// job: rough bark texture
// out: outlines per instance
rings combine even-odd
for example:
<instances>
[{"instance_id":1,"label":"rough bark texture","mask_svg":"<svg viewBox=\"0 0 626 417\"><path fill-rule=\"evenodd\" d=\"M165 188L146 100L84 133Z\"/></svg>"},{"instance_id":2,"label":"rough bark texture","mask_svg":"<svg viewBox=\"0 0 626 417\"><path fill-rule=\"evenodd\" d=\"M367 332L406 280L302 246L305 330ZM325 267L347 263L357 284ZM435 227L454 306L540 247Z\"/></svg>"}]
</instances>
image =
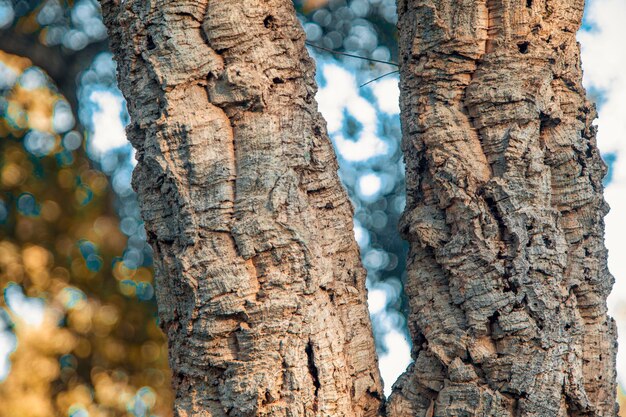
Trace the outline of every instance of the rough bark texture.
<instances>
[{"instance_id":1,"label":"rough bark texture","mask_svg":"<svg viewBox=\"0 0 626 417\"><path fill-rule=\"evenodd\" d=\"M387 410L394 416L616 416L615 375L616 329L613 320L606 315L606 302L613 280L607 269L603 217L608 210L601 193L605 168L595 144L594 107L586 100L581 81L579 49L575 36L583 15L583 0L400 0L398 6L400 35L402 120L407 171L408 199L400 230L410 243L407 289L411 310L409 319L415 362L397 384Z\"/></svg>"},{"instance_id":2,"label":"rough bark texture","mask_svg":"<svg viewBox=\"0 0 626 417\"><path fill-rule=\"evenodd\" d=\"M128 0L122 3L103 2L103 9L119 69L119 80L132 120L126 132L137 152L138 163L133 179L156 260L159 316L170 343L170 358L176 393L176 416L375 416L380 410L382 393L366 301L365 277L352 231L352 207L338 179L332 147L315 103L314 66L305 49L304 37L290 0L242 0L158 1Z\"/></svg>"}]
</instances>

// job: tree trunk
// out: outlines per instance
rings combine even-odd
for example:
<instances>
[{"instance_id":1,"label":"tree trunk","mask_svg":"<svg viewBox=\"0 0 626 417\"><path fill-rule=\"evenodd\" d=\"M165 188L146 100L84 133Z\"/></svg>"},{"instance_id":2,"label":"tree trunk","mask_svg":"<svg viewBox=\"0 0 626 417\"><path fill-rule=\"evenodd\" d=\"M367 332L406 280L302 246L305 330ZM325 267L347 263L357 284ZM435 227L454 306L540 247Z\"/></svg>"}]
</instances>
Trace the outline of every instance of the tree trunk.
<instances>
[{"instance_id":1,"label":"tree trunk","mask_svg":"<svg viewBox=\"0 0 626 417\"><path fill-rule=\"evenodd\" d=\"M127 1L102 3L132 121L127 134L137 150L138 165L133 179L156 258L160 320L169 340L178 416L381 416L381 390L365 297L364 278L352 232L352 209L336 175L337 165L314 99L313 68L290 0ZM409 320L415 362L396 384L386 412L389 417L425 416L615 416L615 325L606 313L606 299L612 284L603 243L603 217L607 210L601 191L605 169L595 145L594 108L585 100L575 34L582 20L583 0L399 0L403 142L407 165L407 207L400 229L411 245L406 286L411 308Z\"/></svg>"},{"instance_id":2,"label":"tree trunk","mask_svg":"<svg viewBox=\"0 0 626 417\"><path fill-rule=\"evenodd\" d=\"M382 390L366 303L365 274L353 235L352 207L337 177L337 166L324 123L315 103L314 65L304 47L305 38L290 0L245 0L157 1L127 0L123 2L103 1L103 10L119 69L119 84L127 100L132 121L126 132L137 152L138 163L132 182L138 193L149 239L154 250L160 323L167 335L176 396L176 416L376 416L381 406Z\"/></svg>"},{"instance_id":3,"label":"tree trunk","mask_svg":"<svg viewBox=\"0 0 626 417\"><path fill-rule=\"evenodd\" d=\"M602 195L602 179L606 171L595 144L594 107L586 100L581 78L579 48L575 36L583 16L583 0L400 0L398 5L400 40L403 143L407 166L407 206L400 229L411 245L406 286L411 309L409 319L415 363L398 382L387 409L394 416L616 416L615 381L616 327L606 311L606 302L613 280L606 265L607 252L603 243L605 204Z\"/></svg>"}]
</instances>

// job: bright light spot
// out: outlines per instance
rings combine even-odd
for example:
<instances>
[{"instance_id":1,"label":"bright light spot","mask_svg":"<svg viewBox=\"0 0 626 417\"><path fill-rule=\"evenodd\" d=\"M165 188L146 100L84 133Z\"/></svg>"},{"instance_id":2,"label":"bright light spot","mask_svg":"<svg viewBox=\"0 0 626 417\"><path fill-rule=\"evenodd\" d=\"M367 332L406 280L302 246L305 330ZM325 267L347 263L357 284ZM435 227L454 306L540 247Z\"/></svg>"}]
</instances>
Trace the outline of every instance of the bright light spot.
<instances>
[{"instance_id":1,"label":"bright light spot","mask_svg":"<svg viewBox=\"0 0 626 417\"><path fill-rule=\"evenodd\" d=\"M55 147L55 138L52 134L45 132L36 130L32 130L28 132L24 138L24 145L27 151L33 155L38 157L42 157L50 154Z\"/></svg>"},{"instance_id":2,"label":"bright light spot","mask_svg":"<svg viewBox=\"0 0 626 417\"><path fill-rule=\"evenodd\" d=\"M383 155L388 151L389 147L385 142L377 136L378 120L376 110L369 101L359 95L359 91L355 77L345 69L335 64L326 64L320 63L326 84L316 95L320 110L327 122L328 130L341 156L348 161L353 162L365 161L373 157ZM346 138L342 131L344 124L345 112L353 117L362 127L355 138Z\"/></svg>"},{"instance_id":3,"label":"bright light spot","mask_svg":"<svg viewBox=\"0 0 626 417\"><path fill-rule=\"evenodd\" d=\"M387 304L387 294L384 290L376 288L368 291L368 302L369 312L371 315L379 313L384 310Z\"/></svg>"},{"instance_id":4,"label":"bright light spot","mask_svg":"<svg viewBox=\"0 0 626 417\"><path fill-rule=\"evenodd\" d=\"M63 100L58 100L55 104L53 114L53 126L54 130L58 133L63 133L68 131L73 127L75 122L71 107L67 101Z\"/></svg>"},{"instance_id":5,"label":"bright light spot","mask_svg":"<svg viewBox=\"0 0 626 417\"><path fill-rule=\"evenodd\" d=\"M358 182L359 192L363 197L371 197L377 194L381 190L382 184L382 179L377 174L370 173L360 177Z\"/></svg>"},{"instance_id":6,"label":"bright light spot","mask_svg":"<svg viewBox=\"0 0 626 417\"><path fill-rule=\"evenodd\" d=\"M367 229L363 228L359 222L355 221L354 224L354 230L355 238L358 244L361 248L365 248L369 245L370 239L369 233Z\"/></svg>"},{"instance_id":7,"label":"bright light spot","mask_svg":"<svg viewBox=\"0 0 626 417\"><path fill-rule=\"evenodd\" d=\"M18 78L18 74L13 68L9 67L0 61L0 90L11 89L16 82ZM0 11L2 6L1 7L2 3L0 3ZM0 26L1 28L1 21Z\"/></svg>"},{"instance_id":8,"label":"bright light spot","mask_svg":"<svg viewBox=\"0 0 626 417\"><path fill-rule=\"evenodd\" d=\"M82 143L82 137L80 133L76 131L71 131L66 134L63 139L62 143L65 148L69 151L73 151L79 148Z\"/></svg>"},{"instance_id":9,"label":"bright light spot","mask_svg":"<svg viewBox=\"0 0 626 417\"><path fill-rule=\"evenodd\" d=\"M344 159L351 162L360 162L365 161L373 157L385 154L389 146L374 134L365 134L361 135L357 142L349 139L345 139L343 135L337 134L332 136L339 152Z\"/></svg>"},{"instance_id":10,"label":"bright light spot","mask_svg":"<svg viewBox=\"0 0 626 417\"><path fill-rule=\"evenodd\" d=\"M406 369L412 361L410 351L410 347L405 335L395 329L391 329L384 337L384 343L388 350L388 352L379 358L379 365L381 372L381 376L385 384L384 392L388 397L391 393L393 384Z\"/></svg>"},{"instance_id":11,"label":"bright light spot","mask_svg":"<svg viewBox=\"0 0 626 417\"><path fill-rule=\"evenodd\" d=\"M87 298L83 292L77 288L73 287L66 287L60 292L58 296L59 300L63 305L67 309L72 309L78 306L82 306Z\"/></svg>"},{"instance_id":12,"label":"bright light spot","mask_svg":"<svg viewBox=\"0 0 626 417\"><path fill-rule=\"evenodd\" d=\"M381 110L381 111L390 115L397 115L400 113L399 102L399 92L398 77L390 77L374 83L372 85L372 89L377 101L378 106Z\"/></svg>"},{"instance_id":13,"label":"bright light spot","mask_svg":"<svg viewBox=\"0 0 626 417\"><path fill-rule=\"evenodd\" d=\"M32 90L46 86L46 78L43 72L39 68L31 67L26 69L19 78L19 80L21 87L27 90Z\"/></svg>"},{"instance_id":14,"label":"bright light spot","mask_svg":"<svg viewBox=\"0 0 626 417\"><path fill-rule=\"evenodd\" d=\"M376 249L372 249L367 252L363 258L363 263L365 267L371 270L378 270L384 267L388 264L389 260L389 256L385 251Z\"/></svg>"},{"instance_id":15,"label":"bright light spot","mask_svg":"<svg viewBox=\"0 0 626 417\"><path fill-rule=\"evenodd\" d=\"M123 110L123 98L108 91L95 91L90 96L90 100L97 104L98 108L93 114L92 119L94 132L89 141L89 151L93 153L98 157L113 149L127 145L127 141L124 128L121 117Z\"/></svg>"},{"instance_id":16,"label":"bright light spot","mask_svg":"<svg viewBox=\"0 0 626 417\"><path fill-rule=\"evenodd\" d=\"M26 297L23 292L22 288L16 284L9 284L4 291L4 298L6 303L10 310L27 324L33 326L38 326L43 322L44 314L44 303L43 299Z\"/></svg>"},{"instance_id":17,"label":"bright light spot","mask_svg":"<svg viewBox=\"0 0 626 417\"><path fill-rule=\"evenodd\" d=\"M0 29L3 29L12 24L15 16L11 1L1 0L0 3Z\"/></svg>"}]
</instances>

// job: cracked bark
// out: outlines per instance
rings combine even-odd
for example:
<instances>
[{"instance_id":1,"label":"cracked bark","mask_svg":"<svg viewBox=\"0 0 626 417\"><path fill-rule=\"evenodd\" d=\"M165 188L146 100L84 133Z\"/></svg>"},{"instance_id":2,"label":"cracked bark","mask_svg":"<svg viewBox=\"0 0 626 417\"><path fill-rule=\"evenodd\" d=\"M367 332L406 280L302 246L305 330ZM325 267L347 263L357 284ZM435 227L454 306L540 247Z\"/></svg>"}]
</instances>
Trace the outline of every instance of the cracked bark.
<instances>
[{"instance_id":1,"label":"cracked bark","mask_svg":"<svg viewBox=\"0 0 626 417\"><path fill-rule=\"evenodd\" d=\"M121 4L104 0L103 11L119 66L119 79L133 119L127 134L137 150L138 164L134 177L150 241L155 251L160 319L169 341L178 416L542 416L615 416L615 325L606 313L606 298L612 284L603 243L603 217L607 209L601 194L605 169L595 144L594 108L585 100L575 34L582 17L582 0L399 0L403 142L407 166L407 207L400 230L411 245L407 277L414 362L398 382L384 409L365 297L364 278L352 232L351 207L336 175L337 165L314 99L313 65L305 50L303 34L289 0L154 1L127 0Z\"/></svg>"},{"instance_id":2,"label":"cracked bark","mask_svg":"<svg viewBox=\"0 0 626 417\"><path fill-rule=\"evenodd\" d=\"M606 302L613 280L607 269L603 217L608 209L601 193L605 167L596 148L593 106L586 100L581 78L579 47L575 38L583 13L583 0L400 0L398 4L400 41L403 144L407 165L407 206L400 229L411 245L406 285L411 311L409 319L415 362L399 380L387 407L390 416L615 416L615 373L616 327L606 312Z\"/></svg>"},{"instance_id":3,"label":"cracked bark","mask_svg":"<svg viewBox=\"0 0 626 417\"><path fill-rule=\"evenodd\" d=\"M118 65L120 86L127 100L132 121L126 132L137 152L138 163L132 182L138 193L150 243L154 247L159 316L168 341L176 395L176 416L376 416L381 408L382 391L366 302L365 277L352 231L352 207L337 177L337 166L324 123L315 103L314 65L304 47L305 38L290 0L151 1L127 0L122 3L103 1L103 11Z\"/></svg>"}]
</instances>

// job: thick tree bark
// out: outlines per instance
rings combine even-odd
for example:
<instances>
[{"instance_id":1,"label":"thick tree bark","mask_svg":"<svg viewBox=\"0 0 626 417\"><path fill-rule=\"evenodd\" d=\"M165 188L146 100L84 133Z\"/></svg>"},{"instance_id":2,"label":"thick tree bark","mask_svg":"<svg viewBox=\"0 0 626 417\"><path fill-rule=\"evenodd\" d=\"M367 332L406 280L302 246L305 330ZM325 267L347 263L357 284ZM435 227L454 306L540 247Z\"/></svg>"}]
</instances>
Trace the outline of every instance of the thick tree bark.
<instances>
[{"instance_id":1,"label":"thick tree bark","mask_svg":"<svg viewBox=\"0 0 626 417\"><path fill-rule=\"evenodd\" d=\"M400 41L403 144L407 165L407 208L400 228L410 244L407 289L411 310L409 319L415 362L397 384L387 410L394 416L615 416L615 373L616 331L613 320L606 315L606 302L613 280L607 269L603 217L608 210L601 193L605 168L595 144L594 107L586 100L581 81L579 49L575 37L583 15L583 0L402 0L398 2Z\"/></svg>"},{"instance_id":2,"label":"thick tree bark","mask_svg":"<svg viewBox=\"0 0 626 417\"><path fill-rule=\"evenodd\" d=\"M126 1L120 4L105 0L103 8L131 117L128 134L139 155L134 178L150 240L156 252L159 314L169 340L178 416L381 416L381 389L365 299L364 276L352 234L351 207L336 175L336 162L314 99L313 68L290 0ZM595 145L594 108L585 100L575 34L582 18L583 0L400 0L399 5L403 142L407 165L407 209L400 228L411 244L407 284L415 363L402 375L386 408L387 416L615 416L615 325L606 313L606 299L612 284L603 243L603 217L607 209L602 196L603 165Z\"/></svg>"},{"instance_id":3,"label":"thick tree bark","mask_svg":"<svg viewBox=\"0 0 626 417\"><path fill-rule=\"evenodd\" d=\"M103 2L104 15L119 68L119 83L128 103L132 122L127 131L139 159L133 178L156 263L159 316L170 343L170 358L176 394L176 416L375 416L380 412L382 393L366 300L365 277L352 231L352 207L338 179L334 154L315 102L314 66L305 49L304 37L290 0L246 0L156 1Z\"/></svg>"}]
</instances>

